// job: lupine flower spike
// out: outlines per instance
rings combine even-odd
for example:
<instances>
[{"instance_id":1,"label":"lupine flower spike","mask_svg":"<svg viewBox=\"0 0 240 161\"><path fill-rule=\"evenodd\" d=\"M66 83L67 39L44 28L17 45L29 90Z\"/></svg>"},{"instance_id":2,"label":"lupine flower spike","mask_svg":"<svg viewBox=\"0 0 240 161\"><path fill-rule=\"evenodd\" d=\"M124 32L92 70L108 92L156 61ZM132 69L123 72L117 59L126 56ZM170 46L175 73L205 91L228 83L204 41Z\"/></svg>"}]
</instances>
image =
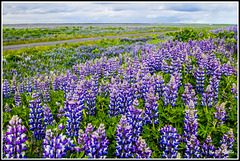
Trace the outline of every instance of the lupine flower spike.
<instances>
[{"instance_id":1,"label":"lupine flower spike","mask_svg":"<svg viewBox=\"0 0 240 161\"><path fill-rule=\"evenodd\" d=\"M26 145L25 143L28 139L25 133L27 130L22 124L21 126L22 121L23 120L16 115L15 114L9 122L10 126L8 124L7 127L7 131L5 134L5 149L4 147L5 158L26 158L25 156L25 152L27 149Z\"/></svg>"}]
</instances>

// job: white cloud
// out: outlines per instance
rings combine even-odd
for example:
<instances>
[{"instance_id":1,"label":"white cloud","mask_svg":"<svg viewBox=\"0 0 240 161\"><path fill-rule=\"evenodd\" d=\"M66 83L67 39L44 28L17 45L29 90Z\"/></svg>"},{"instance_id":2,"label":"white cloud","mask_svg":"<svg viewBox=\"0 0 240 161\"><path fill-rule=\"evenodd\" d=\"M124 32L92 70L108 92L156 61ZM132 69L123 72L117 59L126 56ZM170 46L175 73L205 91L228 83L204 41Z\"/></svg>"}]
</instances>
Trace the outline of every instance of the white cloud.
<instances>
[{"instance_id":1,"label":"white cloud","mask_svg":"<svg viewBox=\"0 0 240 161\"><path fill-rule=\"evenodd\" d=\"M49 23L53 22L66 23L99 23L104 22L119 23L123 22L130 23L163 23L174 22L203 23L222 23L237 24L237 3L197 3L199 2L191 3L160 3L154 2L146 3L122 3L118 2L104 3L89 2L81 3L80 2L76 3L71 2L67 3L54 3L56 2L46 3L9 3L3 2L3 24L32 23Z\"/></svg>"}]
</instances>

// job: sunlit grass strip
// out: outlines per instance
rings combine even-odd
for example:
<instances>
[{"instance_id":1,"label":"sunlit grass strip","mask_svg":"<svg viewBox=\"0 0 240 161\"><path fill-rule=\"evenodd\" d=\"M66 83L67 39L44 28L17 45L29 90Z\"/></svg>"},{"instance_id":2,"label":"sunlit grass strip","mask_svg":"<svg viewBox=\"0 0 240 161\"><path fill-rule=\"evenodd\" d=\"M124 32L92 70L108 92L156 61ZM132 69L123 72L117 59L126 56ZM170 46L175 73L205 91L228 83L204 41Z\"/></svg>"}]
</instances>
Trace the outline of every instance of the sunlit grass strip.
<instances>
[{"instance_id":1,"label":"sunlit grass strip","mask_svg":"<svg viewBox=\"0 0 240 161\"><path fill-rule=\"evenodd\" d=\"M82 45L88 46L91 45L99 45L103 43L101 42L112 44L110 43L115 43L117 42L119 38L115 38L117 39L109 39L111 40L105 39L94 41L89 41L73 43L67 43L52 45L41 46L33 47L25 47L21 49L17 50L9 50L3 51L3 56L6 56L10 54L19 55L23 55L21 54L26 53L28 55L35 54L41 52L52 50L56 48L63 47L67 48L72 47L78 47Z\"/></svg>"},{"instance_id":2,"label":"sunlit grass strip","mask_svg":"<svg viewBox=\"0 0 240 161\"><path fill-rule=\"evenodd\" d=\"M42 46L32 47L25 47L21 49L15 50L6 50L2 52L3 56L6 56L10 54L19 55L23 55L21 54L26 53L27 55L36 54L40 52L43 52L55 49L56 48L63 47L68 48L72 47L75 48L83 45L87 46L92 45L102 45L103 43L107 45L107 44L110 45L112 44L119 45L118 43L121 43L118 41L122 38L114 38L112 39L105 39L93 41L89 41L73 43L67 43L65 42L61 44L51 45ZM142 35L136 36L129 36L126 38L130 38L147 37L155 37L160 34L159 33L157 34ZM166 41L164 40L158 40L161 41ZM162 34L164 34L163 32Z\"/></svg>"},{"instance_id":3,"label":"sunlit grass strip","mask_svg":"<svg viewBox=\"0 0 240 161\"><path fill-rule=\"evenodd\" d=\"M112 34L100 35L101 34L95 35L76 35L78 36L66 35L65 33L64 37L60 37L54 38L56 37L48 38L41 39L29 40L12 41L10 42L3 42L3 46L15 45L24 44L34 43L47 42L55 41L66 40L78 39L85 38L103 37L108 36L126 35L127 34L133 34L148 33L153 31L131 31L133 32L128 32ZM166 30L161 29L159 30L155 30L155 32L167 31L171 31L173 29L164 29Z\"/></svg>"}]
</instances>

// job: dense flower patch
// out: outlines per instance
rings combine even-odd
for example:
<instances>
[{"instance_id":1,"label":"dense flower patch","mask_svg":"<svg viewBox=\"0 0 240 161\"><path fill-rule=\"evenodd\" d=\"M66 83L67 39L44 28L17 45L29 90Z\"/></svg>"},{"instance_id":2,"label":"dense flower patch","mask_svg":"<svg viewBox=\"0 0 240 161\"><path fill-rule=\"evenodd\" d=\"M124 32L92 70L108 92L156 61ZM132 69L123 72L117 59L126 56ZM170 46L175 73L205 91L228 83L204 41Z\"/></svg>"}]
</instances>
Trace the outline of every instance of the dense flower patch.
<instances>
[{"instance_id":1,"label":"dense flower patch","mask_svg":"<svg viewBox=\"0 0 240 161\"><path fill-rule=\"evenodd\" d=\"M61 48L35 55L28 56L24 53L21 60L11 61L3 60L3 123L2 128L3 134L3 158L137 158L237 158L237 111L238 94L237 83L237 60L235 51L230 45L227 39L221 38L213 38L198 40L180 41L171 39L155 44L150 44L146 42L111 46L104 48L100 46L81 46L77 48Z\"/></svg>"}]
</instances>

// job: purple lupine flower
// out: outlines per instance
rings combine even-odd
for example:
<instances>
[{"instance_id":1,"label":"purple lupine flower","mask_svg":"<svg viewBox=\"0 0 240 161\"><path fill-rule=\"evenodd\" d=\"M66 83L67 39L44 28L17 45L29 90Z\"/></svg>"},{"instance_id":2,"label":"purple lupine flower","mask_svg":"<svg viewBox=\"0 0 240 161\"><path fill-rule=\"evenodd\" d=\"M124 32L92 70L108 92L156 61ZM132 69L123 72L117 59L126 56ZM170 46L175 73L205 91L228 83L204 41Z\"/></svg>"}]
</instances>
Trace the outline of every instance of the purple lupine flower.
<instances>
[{"instance_id":1,"label":"purple lupine flower","mask_svg":"<svg viewBox=\"0 0 240 161\"><path fill-rule=\"evenodd\" d=\"M227 64L223 64L222 67L222 74L223 72L225 76L231 76L233 72L233 67L231 65L230 61L228 61Z\"/></svg>"},{"instance_id":2,"label":"purple lupine flower","mask_svg":"<svg viewBox=\"0 0 240 161\"><path fill-rule=\"evenodd\" d=\"M68 120L67 119L66 132L67 130L66 135L68 135L68 137L78 136L79 126L81 125L82 115L83 113L82 108L80 102L81 101L77 101L77 94L74 94L74 99L69 101L64 101L65 107L65 116Z\"/></svg>"},{"instance_id":3,"label":"purple lupine flower","mask_svg":"<svg viewBox=\"0 0 240 161\"><path fill-rule=\"evenodd\" d=\"M86 113L91 116L94 116L95 115L96 105L96 95L97 97L96 93L93 88L90 88L90 91L87 93L85 98L87 103L87 108L86 106L87 110Z\"/></svg>"},{"instance_id":4,"label":"purple lupine flower","mask_svg":"<svg viewBox=\"0 0 240 161\"><path fill-rule=\"evenodd\" d=\"M192 63L190 57L189 59L188 55L186 55L186 60L185 73L185 74L189 73L187 74L192 74L192 69L194 67L190 64Z\"/></svg>"},{"instance_id":5,"label":"purple lupine flower","mask_svg":"<svg viewBox=\"0 0 240 161\"><path fill-rule=\"evenodd\" d=\"M91 139L88 146L89 148L88 153L87 155L91 157L89 158L98 158L102 159L106 158L107 153L108 149L108 145L109 143L107 137L104 135L106 135L105 128L104 124L101 123L98 129L91 135Z\"/></svg>"},{"instance_id":6,"label":"purple lupine flower","mask_svg":"<svg viewBox=\"0 0 240 161\"><path fill-rule=\"evenodd\" d=\"M159 118L158 109L158 105L157 100L158 98L154 96L153 88L151 86L149 93L147 95L145 106L145 110L144 117L143 119L145 124L149 123L150 125L154 124L158 124L159 123L158 116Z\"/></svg>"},{"instance_id":7,"label":"purple lupine flower","mask_svg":"<svg viewBox=\"0 0 240 161\"><path fill-rule=\"evenodd\" d=\"M98 91L99 76L96 74L95 73L92 77L92 89L96 96L99 95L99 91L98 93L99 89Z\"/></svg>"},{"instance_id":8,"label":"purple lupine flower","mask_svg":"<svg viewBox=\"0 0 240 161\"><path fill-rule=\"evenodd\" d=\"M48 80L48 78L45 78L46 80L43 87L46 92L47 90L50 94L50 86Z\"/></svg>"},{"instance_id":9,"label":"purple lupine flower","mask_svg":"<svg viewBox=\"0 0 240 161\"><path fill-rule=\"evenodd\" d=\"M59 111L57 115L57 118L62 118L60 117L65 116L65 111L62 106L60 106Z\"/></svg>"},{"instance_id":10,"label":"purple lupine flower","mask_svg":"<svg viewBox=\"0 0 240 161\"><path fill-rule=\"evenodd\" d=\"M200 156L199 151L200 153L200 144L198 139L197 139L196 135L192 134L190 138L189 139L188 141L187 139L187 144L185 148L186 149L185 153L184 158L199 158Z\"/></svg>"},{"instance_id":11,"label":"purple lupine flower","mask_svg":"<svg viewBox=\"0 0 240 161\"><path fill-rule=\"evenodd\" d=\"M103 80L102 80L99 87L99 92L98 92L101 97L107 97L108 96L108 92L107 87L106 87L108 83L106 82L105 84Z\"/></svg>"},{"instance_id":12,"label":"purple lupine flower","mask_svg":"<svg viewBox=\"0 0 240 161\"><path fill-rule=\"evenodd\" d=\"M213 75L217 77L217 79L221 80L219 79L221 79L222 71L221 67L220 66L214 70Z\"/></svg>"},{"instance_id":13,"label":"purple lupine flower","mask_svg":"<svg viewBox=\"0 0 240 161\"><path fill-rule=\"evenodd\" d=\"M132 146L133 146L132 150L132 154L134 155L136 151L136 144L141 132L142 132L142 125L143 127L142 118L143 120L142 115L142 109L137 109L137 108L139 105L138 101L136 98L133 102L133 105L129 106L127 114L126 113L127 118L127 122L131 125L132 125L132 131L131 129L132 137Z\"/></svg>"},{"instance_id":14,"label":"purple lupine flower","mask_svg":"<svg viewBox=\"0 0 240 161\"><path fill-rule=\"evenodd\" d=\"M172 128L172 126L170 125L165 125L165 127L162 127L160 131L161 135L159 141L160 139L159 145L160 143L160 149L163 150L164 150L162 157L165 158L176 158L177 156L178 151L178 147L180 136L177 132L176 128Z\"/></svg>"},{"instance_id":15,"label":"purple lupine flower","mask_svg":"<svg viewBox=\"0 0 240 161\"><path fill-rule=\"evenodd\" d=\"M44 150L43 153L43 158L61 158L67 154L66 151L66 149L68 145L68 140L67 140L65 135L60 134L60 136L58 133L54 134L53 133L52 129L48 129L47 131L46 129L46 134L42 144L43 145L42 149ZM56 131L58 131L57 128Z\"/></svg>"},{"instance_id":16,"label":"purple lupine flower","mask_svg":"<svg viewBox=\"0 0 240 161\"><path fill-rule=\"evenodd\" d=\"M163 68L163 72L166 73L170 72L169 71L169 67L165 60L163 60L162 64Z\"/></svg>"},{"instance_id":17,"label":"purple lupine flower","mask_svg":"<svg viewBox=\"0 0 240 161\"><path fill-rule=\"evenodd\" d=\"M40 92L41 85L40 84L40 79L34 79L34 83L33 81L34 87L32 88L36 91L34 92Z\"/></svg>"},{"instance_id":18,"label":"purple lupine flower","mask_svg":"<svg viewBox=\"0 0 240 161\"><path fill-rule=\"evenodd\" d=\"M15 93L15 98L14 96L15 100L15 105L18 107L20 107L22 104L20 95L18 91Z\"/></svg>"},{"instance_id":19,"label":"purple lupine flower","mask_svg":"<svg viewBox=\"0 0 240 161\"><path fill-rule=\"evenodd\" d=\"M182 77L180 73L174 72L173 75L175 77L175 81L178 89L181 85L181 83Z\"/></svg>"},{"instance_id":20,"label":"purple lupine flower","mask_svg":"<svg viewBox=\"0 0 240 161\"><path fill-rule=\"evenodd\" d=\"M49 92L51 91L47 90L44 90L43 97L44 104L45 103L49 103L50 101L50 93Z\"/></svg>"},{"instance_id":21,"label":"purple lupine flower","mask_svg":"<svg viewBox=\"0 0 240 161\"><path fill-rule=\"evenodd\" d=\"M11 109L7 103L6 102L5 108L4 106L5 112L11 112Z\"/></svg>"},{"instance_id":22,"label":"purple lupine flower","mask_svg":"<svg viewBox=\"0 0 240 161\"><path fill-rule=\"evenodd\" d=\"M18 87L17 87L20 94L22 94L26 92L26 87L24 82L21 83L20 82Z\"/></svg>"},{"instance_id":23,"label":"purple lupine flower","mask_svg":"<svg viewBox=\"0 0 240 161\"><path fill-rule=\"evenodd\" d=\"M182 76L182 63L180 59L181 58L177 58L177 62L176 69L177 67L177 72L181 78Z\"/></svg>"},{"instance_id":24,"label":"purple lupine flower","mask_svg":"<svg viewBox=\"0 0 240 161\"><path fill-rule=\"evenodd\" d=\"M116 138L116 154L115 152L116 157L125 158L131 158L132 156L131 149L132 151L132 125L127 122L127 120L126 115L122 115L122 116L120 120L118 125L117 123Z\"/></svg>"},{"instance_id":25,"label":"purple lupine flower","mask_svg":"<svg viewBox=\"0 0 240 161\"><path fill-rule=\"evenodd\" d=\"M215 150L214 158L216 159L217 158L224 158L224 159L228 158L229 152L231 152L227 150L227 145L225 144L221 144L220 148L219 146L218 149Z\"/></svg>"},{"instance_id":26,"label":"purple lupine flower","mask_svg":"<svg viewBox=\"0 0 240 161\"><path fill-rule=\"evenodd\" d=\"M218 111L214 112L214 116L215 114L214 118L217 119L218 122L217 125L218 126L222 127L220 126L223 125L224 122L222 121L225 121L226 117L226 113L225 106L226 103L222 103L219 107L219 104L215 104L217 105L215 106L217 110Z\"/></svg>"},{"instance_id":27,"label":"purple lupine flower","mask_svg":"<svg viewBox=\"0 0 240 161\"><path fill-rule=\"evenodd\" d=\"M49 107L47 106L49 105L44 104L43 107L43 114L44 122L45 126L50 125L54 125L52 123L54 119L53 118L52 112L51 111Z\"/></svg>"},{"instance_id":28,"label":"purple lupine flower","mask_svg":"<svg viewBox=\"0 0 240 161\"><path fill-rule=\"evenodd\" d=\"M184 101L184 105L189 105L190 100L193 100L195 106L197 106L197 102L198 98L194 95L196 94L195 91L190 83L186 83L184 89L185 87L184 93L182 95L182 100Z\"/></svg>"},{"instance_id":29,"label":"purple lupine flower","mask_svg":"<svg viewBox=\"0 0 240 161\"><path fill-rule=\"evenodd\" d=\"M213 90L211 86L212 85L208 85L206 89L206 93L205 91L202 95L202 101L201 105L203 106L212 107L213 99Z\"/></svg>"},{"instance_id":30,"label":"purple lupine flower","mask_svg":"<svg viewBox=\"0 0 240 161\"><path fill-rule=\"evenodd\" d=\"M16 90L16 86L13 84L12 84L10 92L13 96L14 95Z\"/></svg>"},{"instance_id":31,"label":"purple lupine flower","mask_svg":"<svg viewBox=\"0 0 240 161\"><path fill-rule=\"evenodd\" d=\"M85 151L85 155L84 156L87 154L88 146L87 147L88 138L86 133L81 129L79 131L79 135L77 140L78 144L78 146L74 147L76 151L80 153L84 150Z\"/></svg>"},{"instance_id":32,"label":"purple lupine flower","mask_svg":"<svg viewBox=\"0 0 240 161\"><path fill-rule=\"evenodd\" d=\"M143 140L141 136L140 136L137 142L136 158L141 158L139 159L145 158L143 159L150 158L152 153L152 152L148 146L147 148L147 143L146 143L144 138Z\"/></svg>"},{"instance_id":33,"label":"purple lupine flower","mask_svg":"<svg viewBox=\"0 0 240 161\"><path fill-rule=\"evenodd\" d=\"M54 91L58 91L60 87L60 82L57 76L56 76L53 81L53 89Z\"/></svg>"},{"instance_id":34,"label":"purple lupine flower","mask_svg":"<svg viewBox=\"0 0 240 161\"><path fill-rule=\"evenodd\" d=\"M220 144L224 144L228 147L226 148L232 149L233 148L233 144L235 141L233 133L233 129L230 129L227 133L223 135L222 139L221 139L219 144L222 145Z\"/></svg>"},{"instance_id":35,"label":"purple lupine flower","mask_svg":"<svg viewBox=\"0 0 240 161\"><path fill-rule=\"evenodd\" d=\"M109 112L109 117L113 117L118 115L118 111L119 109L118 104L119 106L118 101L118 89L114 84L113 88L110 89L110 97Z\"/></svg>"},{"instance_id":36,"label":"purple lupine flower","mask_svg":"<svg viewBox=\"0 0 240 161\"><path fill-rule=\"evenodd\" d=\"M197 93L198 91L201 95L203 93L204 89L204 81L205 79L204 68L202 64L200 64L198 69L196 73L196 85Z\"/></svg>"},{"instance_id":37,"label":"purple lupine flower","mask_svg":"<svg viewBox=\"0 0 240 161\"><path fill-rule=\"evenodd\" d=\"M176 67L175 67L177 62L173 59L171 62L170 66L169 67L169 73L172 74L176 71L177 71Z\"/></svg>"},{"instance_id":38,"label":"purple lupine flower","mask_svg":"<svg viewBox=\"0 0 240 161\"><path fill-rule=\"evenodd\" d=\"M34 134L35 138L41 140L41 138L43 138L45 134L44 134L42 122L42 106L39 104L41 104L41 100L40 99L37 99L29 101L30 114L29 121L30 130L33 131L33 136Z\"/></svg>"},{"instance_id":39,"label":"purple lupine flower","mask_svg":"<svg viewBox=\"0 0 240 161\"><path fill-rule=\"evenodd\" d=\"M196 158L200 157L199 151L199 142L197 139L198 126L197 115L197 110L194 110L195 106L192 100L190 100L189 105L189 109L185 110L186 114L184 121L184 134L183 134L185 138L184 138L186 143L187 143L185 152L184 157L187 158Z\"/></svg>"},{"instance_id":40,"label":"purple lupine flower","mask_svg":"<svg viewBox=\"0 0 240 161\"><path fill-rule=\"evenodd\" d=\"M4 98L10 98L10 88L9 83L7 79L4 79L3 86L3 94Z\"/></svg>"},{"instance_id":41,"label":"purple lupine flower","mask_svg":"<svg viewBox=\"0 0 240 161\"><path fill-rule=\"evenodd\" d=\"M138 98L143 98L144 96L144 87L142 79L141 78L138 82L137 80L136 87L134 93L135 97Z\"/></svg>"},{"instance_id":42,"label":"purple lupine flower","mask_svg":"<svg viewBox=\"0 0 240 161\"><path fill-rule=\"evenodd\" d=\"M210 79L210 83L211 87L213 90L213 98L216 100L218 100L219 88L219 86L220 80L218 79L217 78L215 75L211 78Z\"/></svg>"},{"instance_id":43,"label":"purple lupine flower","mask_svg":"<svg viewBox=\"0 0 240 161\"><path fill-rule=\"evenodd\" d=\"M26 88L27 94L28 96L31 92L32 94L32 84L30 80L28 78L27 80L27 84Z\"/></svg>"},{"instance_id":44,"label":"purple lupine flower","mask_svg":"<svg viewBox=\"0 0 240 161\"><path fill-rule=\"evenodd\" d=\"M215 149L214 145L212 145L212 140L210 135L208 135L206 139L206 142L203 142L201 154L202 159L203 158L212 158L214 157L214 153Z\"/></svg>"},{"instance_id":45,"label":"purple lupine flower","mask_svg":"<svg viewBox=\"0 0 240 161\"><path fill-rule=\"evenodd\" d=\"M6 156L7 147L6 146L7 142L6 141L6 134L4 131L2 134L2 143L3 147L2 148L2 153L4 159Z\"/></svg>"},{"instance_id":46,"label":"purple lupine flower","mask_svg":"<svg viewBox=\"0 0 240 161\"><path fill-rule=\"evenodd\" d=\"M211 59L213 60L209 60L206 70L206 74L207 76L214 75L214 71L219 67L220 61L219 59Z\"/></svg>"},{"instance_id":47,"label":"purple lupine flower","mask_svg":"<svg viewBox=\"0 0 240 161\"><path fill-rule=\"evenodd\" d=\"M163 95L164 90L165 86L164 80L163 79L161 75L157 76L155 79L156 84L155 89L157 94L158 92L159 97L161 98Z\"/></svg>"},{"instance_id":48,"label":"purple lupine flower","mask_svg":"<svg viewBox=\"0 0 240 161\"><path fill-rule=\"evenodd\" d=\"M75 94L79 95L78 96L78 100L80 101L80 106L81 104L82 109L85 109L85 96L87 93L86 87L85 89L83 85L83 84L82 80L79 85L78 83L75 89Z\"/></svg>"},{"instance_id":49,"label":"purple lupine flower","mask_svg":"<svg viewBox=\"0 0 240 161\"><path fill-rule=\"evenodd\" d=\"M237 87L235 83L233 83L231 90L231 92L235 98L236 99L238 99L238 92Z\"/></svg>"},{"instance_id":50,"label":"purple lupine flower","mask_svg":"<svg viewBox=\"0 0 240 161\"><path fill-rule=\"evenodd\" d=\"M123 81L123 83L121 85L122 89L119 91L118 104L119 110L119 114L125 114L127 111L127 107L131 105L132 103L132 97L131 88L130 90L129 85L127 81Z\"/></svg>"},{"instance_id":51,"label":"purple lupine flower","mask_svg":"<svg viewBox=\"0 0 240 161\"><path fill-rule=\"evenodd\" d=\"M93 133L94 128L93 127L91 123L88 123L85 131L86 135L86 138L87 142L86 140L87 150L85 151L88 151L90 146L91 137Z\"/></svg>"},{"instance_id":52,"label":"purple lupine flower","mask_svg":"<svg viewBox=\"0 0 240 161\"><path fill-rule=\"evenodd\" d=\"M10 126L8 124L7 127L7 131L5 134L5 146L4 150L5 154L5 158L26 158L25 156L25 152L23 151L27 150L26 144L25 143L28 139L25 133L28 130L23 126L25 125L21 125L22 119L20 118L16 115L15 114L9 122Z\"/></svg>"},{"instance_id":53,"label":"purple lupine flower","mask_svg":"<svg viewBox=\"0 0 240 161\"><path fill-rule=\"evenodd\" d=\"M166 105L170 103L172 103L170 104L174 107L176 105L177 95L177 85L175 79L176 78L172 75L169 83L167 83L167 87L164 88L164 94L163 92L164 98L164 105Z\"/></svg>"},{"instance_id":54,"label":"purple lupine flower","mask_svg":"<svg viewBox=\"0 0 240 161\"><path fill-rule=\"evenodd\" d=\"M36 92L32 93L32 98L35 99L39 98L40 96L41 95L37 92L38 93L34 93Z\"/></svg>"},{"instance_id":55,"label":"purple lupine flower","mask_svg":"<svg viewBox=\"0 0 240 161\"><path fill-rule=\"evenodd\" d=\"M162 70L162 56L160 52L155 52L153 56L155 59L154 60L154 64L153 64L156 71L158 72Z\"/></svg>"}]
</instances>

